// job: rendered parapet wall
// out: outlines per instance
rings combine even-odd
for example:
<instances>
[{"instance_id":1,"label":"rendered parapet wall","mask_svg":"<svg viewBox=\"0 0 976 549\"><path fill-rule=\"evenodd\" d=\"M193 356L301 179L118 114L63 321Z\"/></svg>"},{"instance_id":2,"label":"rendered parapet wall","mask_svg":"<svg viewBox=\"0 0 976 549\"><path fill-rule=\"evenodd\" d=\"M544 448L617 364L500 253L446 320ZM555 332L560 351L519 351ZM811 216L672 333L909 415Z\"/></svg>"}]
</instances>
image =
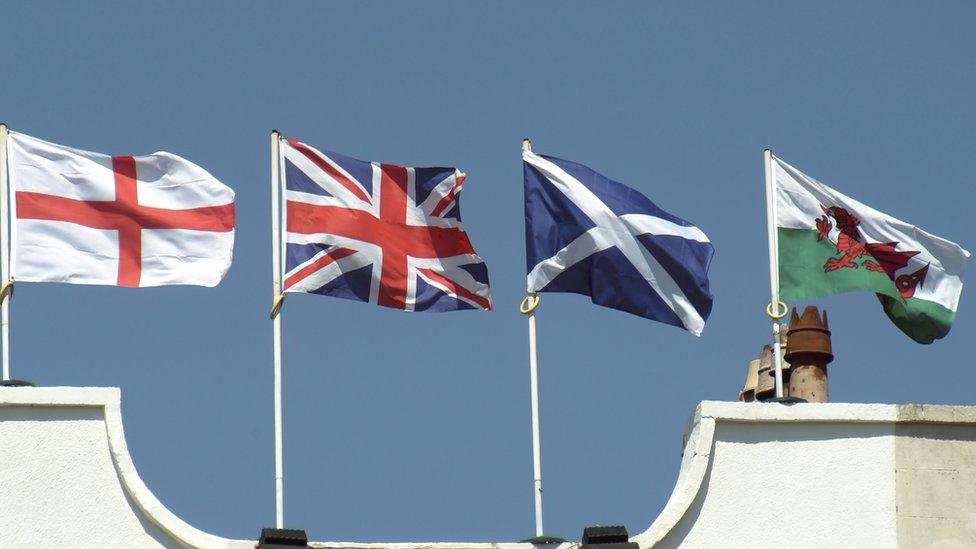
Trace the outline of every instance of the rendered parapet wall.
<instances>
[{"instance_id":1,"label":"rendered parapet wall","mask_svg":"<svg viewBox=\"0 0 976 549\"><path fill-rule=\"evenodd\" d=\"M849 404L798 404L702 402L690 421L679 479L665 509L647 531L632 538L643 547L726 547L976 547L976 407Z\"/></svg>"},{"instance_id":2,"label":"rendered parapet wall","mask_svg":"<svg viewBox=\"0 0 976 549\"><path fill-rule=\"evenodd\" d=\"M643 547L976 547L976 407L845 404L797 404L702 402L689 422L681 469L670 501L648 530L631 538ZM257 542L225 539L197 530L167 510L140 480L126 447L121 421L119 389L4 387L0 395L0 547L207 547L235 549L253 548ZM336 549L533 549L528 543L396 543L312 542L309 547ZM577 543L564 543L558 549L576 549Z\"/></svg>"},{"instance_id":3,"label":"rendered parapet wall","mask_svg":"<svg viewBox=\"0 0 976 549\"><path fill-rule=\"evenodd\" d=\"M229 540L201 532L173 515L152 494L138 476L125 443L120 414L120 391L113 388L58 388L2 387L0 393L0 547L29 548L66 547L131 548L154 547L207 547L237 549L253 549L255 542Z\"/></svg>"},{"instance_id":4,"label":"rendered parapet wall","mask_svg":"<svg viewBox=\"0 0 976 549\"><path fill-rule=\"evenodd\" d=\"M180 519L162 505L139 477L126 446L120 412L120 391L116 388L68 388L0 387L0 548L107 548L192 547L230 549L254 549L258 541L227 539L202 532ZM309 547L409 549L534 549L529 543L400 543L310 542ZM566 543L546 549L570 549L579 545ZM255 535L266 525L254 525Z\"/></svg>"}]
</instances>

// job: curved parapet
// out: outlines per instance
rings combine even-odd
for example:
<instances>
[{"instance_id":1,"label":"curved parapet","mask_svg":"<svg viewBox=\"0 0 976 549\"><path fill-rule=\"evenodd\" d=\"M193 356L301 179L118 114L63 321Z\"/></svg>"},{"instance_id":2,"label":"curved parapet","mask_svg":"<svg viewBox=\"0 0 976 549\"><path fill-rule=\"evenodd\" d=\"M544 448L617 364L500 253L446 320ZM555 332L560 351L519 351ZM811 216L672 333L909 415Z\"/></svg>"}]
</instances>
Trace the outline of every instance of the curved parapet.
<instances>
[{"instance_id":1,"label":"curved parapet","mask_svg":"<svg viewBox=\"0 0 976 549\"><path fill-rule=\"evenodd\" d=\"M205 533L187 524L163 506L139 477L126 446L120 411L120 391L116 388L58 388L0 387L0 545L7 547L205 547L236 549L253 549L255 542L230 540Z\"/></svg>"},{"instance_id":2,"label":"curved parapet","mask_svg":"<svg viewBox=\"0 0 976 549\"><path fill-rule=\"evenodd\" d=\"M647 530L631 539L643 548L700 547L976 547L976 407L914 405L820 404L729 403L704 401L697 408L690 421L678 481L663 511Z\"/></svg>"},{"instance_id":3,"label":"curved parapet","mask_svg":"<svg viewBox=\"0 0 976 549\"><path fill-rule=\"evenodd\" d=\"M646 531L631 538L643 548L700 547L976 547L976 407L902 405L729 403L702 401L689 421L682 463L676 486L663 511ZM194 528L165 508L139 478L125 444L118 388L54 388L0 387L0 547L188 547L252 549L257 542L216 537ZM310 542L309 547L325 549L534 549L530 543L386 543ZM578 549L579 543L563 543L546 549Z\"/></svg>"},{"instance_id":4,"label":"curved parapet","mask_svg":"<svg viewBox=\"0 0 976 549\"><path fill-rule=\"evenodd\" d=\"M0 548L85 547L136 549L146 547L189 547L229 549L255 549L257 541L227 539L198 530L173 514L152 494L139 476L129 454L124 436L120 408L120 391L116 388L70 388L0 387ZM495 549L577 549L577 543L537 546L527 543L399 543L309 542L308 547L336 549Z\"/></svg>"}]
</instances>

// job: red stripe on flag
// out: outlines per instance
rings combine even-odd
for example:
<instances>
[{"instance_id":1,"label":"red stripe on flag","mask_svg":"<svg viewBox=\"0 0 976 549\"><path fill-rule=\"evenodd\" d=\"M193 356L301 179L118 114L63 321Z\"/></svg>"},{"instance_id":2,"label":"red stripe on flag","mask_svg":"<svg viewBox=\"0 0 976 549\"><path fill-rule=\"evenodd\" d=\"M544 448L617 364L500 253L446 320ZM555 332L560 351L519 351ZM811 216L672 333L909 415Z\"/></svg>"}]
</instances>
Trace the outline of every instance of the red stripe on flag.
<instances>
[{"instance_id":1,"label":"red stripe on flag","mask_svg":"<svg viewBox=\"0 0 976 549\"><path fill-rule=\"evenodd\" d=\"M141 227L147 229L183 229L216 232L228 232L234 229L235 217L234 205L230 203L225 205L177 210L140 206L135 210L119 206L116 201L85 201L58 196L19 190L16 194L17 206L17 218L68 222L98 229L117 229L119 216L129 217Z\"/></svg>"},{"instance_id":2,"label":"red stripe on flag","mask_svg":"<svg viewBox=\"0 0 976 549\"><path fill-rule=\"evenodd\" d=\"M457 193L461 187L466 176L462 175L456 178L457 179L455 184L449 192L449 193L442 198L431 212L431 215L435 216L439 216L446 210L448 206L454 202Z\"/></svg>"},{"instance_id":3,"label":"red stripe on flag","mask_svg":"<svg viewBox=\"0 0 976 549\"><path fill-rule=\"evenodd\" d=\"M141 277L142 250L141 241L141 228L135 220L128 216L120 215L117 220L118 226L119 259L117 285L128 287L138 287ZM114 156L112 160L115 179L115 202L117 207L123 210L138 210L138 196L136 166L134 156Z\"/></svg>"},{"instance_id":4,"label":"red stripe on flag","mask_svg":"<svg viewBox=\"0 0 976 549\"><path fill-rule=\"evenodd\" d=\"M339 206L324 206L288 200L286 204L287 212L287 231L302 234L329 233L376 244L385 249L389 247L404 250L407 255L424 258L444 257L475 253L467 235L458 228L450 228L420 225L400 225L377 218L367 211L349 209Z\"/></svg>"},{"instance_id":5,"label":"red stripe on flag","mask_svg":"<svg viewBox=\"0 0 976 549\"><path fill-rule=\"evenodd\" d=\"M408 272L407 261L409 247L416 244L406 231L406 214L408 173L406 168L389 164L381 164L380 211L380 226L385 225L384 232L388 232L389 236L383 235L383 253L378 303L384 306L401 309L406 309L407 283Z\"/></svg>"}]
</instances>

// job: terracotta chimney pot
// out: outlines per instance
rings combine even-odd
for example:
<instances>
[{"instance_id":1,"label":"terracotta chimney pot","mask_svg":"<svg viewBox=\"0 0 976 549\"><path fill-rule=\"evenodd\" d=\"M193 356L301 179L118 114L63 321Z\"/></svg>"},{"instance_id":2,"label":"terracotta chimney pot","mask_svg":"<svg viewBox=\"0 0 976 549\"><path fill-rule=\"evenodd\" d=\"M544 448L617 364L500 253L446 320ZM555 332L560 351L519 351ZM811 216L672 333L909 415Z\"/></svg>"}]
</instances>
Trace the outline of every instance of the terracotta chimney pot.
<instances>
[{"instance_id":1,"label":"terracotta chimney pot","mask_svg":"<svg viewBox=\"0 0 976 549\"><path fill-rule=\"evenodd\" d=\"M822 316L816 306L807 306L802 315L798 315L796 308L792 310L787 339L786 358L791 364L789 380L789 396L801 398L809 402L828 402L828 387L827 366L833 359L829 327L825 310Z\"/></svg>"}]
</instances>

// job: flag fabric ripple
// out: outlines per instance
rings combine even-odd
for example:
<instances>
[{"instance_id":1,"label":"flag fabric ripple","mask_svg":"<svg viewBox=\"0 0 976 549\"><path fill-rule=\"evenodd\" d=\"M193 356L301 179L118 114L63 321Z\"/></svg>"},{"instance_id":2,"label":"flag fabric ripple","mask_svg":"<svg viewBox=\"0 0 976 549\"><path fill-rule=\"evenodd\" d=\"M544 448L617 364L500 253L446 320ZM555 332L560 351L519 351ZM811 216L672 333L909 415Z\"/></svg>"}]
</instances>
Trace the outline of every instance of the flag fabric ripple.
<instances>
[{"instance_id":1,"label":"flag fabric ripple","mask_svg":"<svg viewBox=\"0 0 976 549\"><path fill-rule=\"evenodd\" d=\"M461 222L459 199L465 174L454 168L412 168L383 163L361 161L337 153L318 150L294 139L281 141L285 211L283 247L285 292L305 292L367 302L405 311L445 312L466 309L491 309L487 267L471 244Z\"/></svg>"},{"instance_id":2,"label":"flag fabric ripple","mask_svg":"<svg viewBox=\"0 0 976 549\"><path fill-rule=\"evenodd\" d=\"M163 151L144 156L111 156L58 145L11 131L8 138L12 228L11 241L12 279L19 281L68 283L141 287L180 284L215 286L221 281L232 262L235 223L234 192L202 168L183 158Z\"/></svg>"},{"instance_id":3,"label":"flag fabric ripple","mask_svg":"<svg viewBox=\"0 0 976 549\"><path fill-rule=\"evenodd\" d=\"M804 300L853 291L875 291L887 316L901 330L916 342L928 344L947 335L954 320L962 289L962 271L971 254L957 244L872 208L817 181L774 155L772 167L774 171L780 292L783 299Z\"/></svg>"},{"instance_id":4,"label":"flag fabric ripple","mask_svg":"<svg viewBox=\"0 0 976 549\"><path fill-rule=\"evenodd\" d=\"M569 292L590 296L594 303L680 327L700 336L712 307L712 297L709 290L708 271L713 252L709 239L699 228L662 210L638 191L610 179L581 164L525 151L523 155L526 224L527 282L529 292Z\"/></svg>"}]
</instances>

